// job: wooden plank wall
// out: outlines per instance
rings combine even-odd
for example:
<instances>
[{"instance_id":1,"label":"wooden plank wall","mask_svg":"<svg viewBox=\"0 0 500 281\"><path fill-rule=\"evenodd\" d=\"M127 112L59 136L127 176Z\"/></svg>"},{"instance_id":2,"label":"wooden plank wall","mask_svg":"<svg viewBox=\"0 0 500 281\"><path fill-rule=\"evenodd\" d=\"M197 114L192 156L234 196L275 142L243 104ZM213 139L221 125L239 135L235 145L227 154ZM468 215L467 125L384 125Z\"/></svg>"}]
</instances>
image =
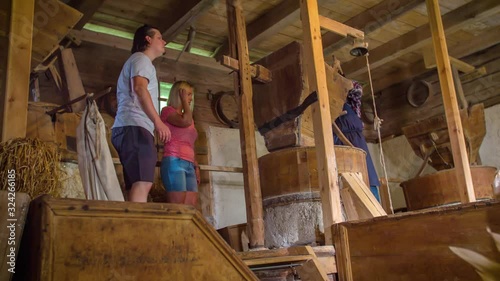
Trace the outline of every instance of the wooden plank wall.
<instances>
[{"instance_id":1,"label":"wooden plank wall","mask_svg":"<svg viewBox=\"0 0 500 281\"><path fill-rule=\"evenodd\" d=\"M232 77L228 73L180 62L176 62L164 58L160 58L154 61L160 81L169 82L171 83L177 80L186 80L192 83L195 87L195 106L194 117L198 126L203 127L210 125L215 126L227 127L227 125L221 123L214 115L211 108L211 100L208 99L208 89L213 93L233 90ZM86 92L96 92L105 88L110 85L116 85L121 69L123 65L130 55L128 51L111 47L88 42L83 42L81 46L77 48L72 48L83 84ZM53 82L47 79L45 75L41 75L40 84L41 100L46 102L63 103L63 97L57 94Z\"/></svg>"}]
</instances>

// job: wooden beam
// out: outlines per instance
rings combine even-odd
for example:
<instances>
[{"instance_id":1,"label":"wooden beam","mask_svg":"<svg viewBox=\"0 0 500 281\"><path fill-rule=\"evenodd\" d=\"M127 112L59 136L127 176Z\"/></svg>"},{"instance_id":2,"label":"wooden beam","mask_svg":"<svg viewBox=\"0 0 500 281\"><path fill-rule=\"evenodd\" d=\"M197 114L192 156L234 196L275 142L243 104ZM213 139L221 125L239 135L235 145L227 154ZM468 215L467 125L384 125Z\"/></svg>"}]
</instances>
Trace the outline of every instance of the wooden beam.
<instances>
[{"instance_id":1,"label":"wooden beam","mask_svg":"<svg viewBox=\"0 0 500 281\"><path fill-rule=\"evenodd\" d=\"M376 68L384 65L391 61L411 52L418 51L423 47L431 43L431 33L429 23L405 34L380 46L369 52L370 56L370 65L372 70ZM500 2L497 0L475 0L464 5L450 12L443 16L443 23L447 33L451 34L474 22L476 22L500 12ZM345 63L341 66L347 76L354 78L367 72L365 57L359 57Z\"/></svg>"},{"instance_id":2,"label":"wooden beam","mask_svg":"<svg viewBox=\"0 0 500 281\"><path fill-rule=\"evenodd\" d=\"M3 142L18 137L22 138L26 137L30 72L34 13L35 0L20 1L14 0L10 0L4 4L10 5L10 10L5 11L10 21L3 34L0 49L7 50L6 54L2 51L4 58L1 63L0 67L1 71L0 85L0 89L4 98L2 105L3 109L1 141Z\"/></svg>"},{"instance_id":3,"label":"wooden beam","mask_svg":"<svg viewBox=\"0 0 500 281\"><path fill-rule=\"evenodd\" d=\"M425 64L423 60L413 63L409 68L398 69L390 73L379 79L373 81L374 92L377 92L404 81L425 73L429 71L425 66ZM500 43L500 30L495 30L491 32L485 32L473 40L468 42L464 42L459 46L450 50L450 55L459 58L467 56ZM479 68L479 69L472 73L465 76L470 77L473 79L486 73L484 69ZM464 82L471 79L469 78L461 80Z\"/></svg>"},{"instance_id":4,"label":"wooden beam","mask_svg":"<svg viewBox=\"0 0 500 281\"><path fill-rule=\"evenodd\" d=\"M63 90L67 95L68 100L73 100L79 97L86 95L86 92L84 88L72 50L73 49L63 49L60 53L60 65L61 73L63 77ZM71 105L72 112L76 113L81 112L85 109L86 105L85 99L83 99Z\"/></svg>"},{"instance_id":5,"label":"wooden beam","mask_svg":"<svg viewBox=\"0 0 500 281\"><path fill-rule=\"evenodd\" d=\"M318 101L312 105L313 123L318 166L318 173L323 216L323 222L325 234L325 245L333 245L333 240L331 229L332 225L343 221L341 212L340 197L336 159L333 144L333 137L330 112L329 101L321 38L317 1L315 0L300 0L301 8L301 16L304 35L304 60L307 64L308 81L310 91L316 91L318 95Z\"/></svg>"},{"instance_id":6,"label":"wooden beam","mask_svg":"<svg viewBox=\"0 0 500 281\"><path fill-rule=\"evenodd\" d=\"M460 196L463 203L476 201L472 180L462 125L455 90L449 58L443 24L441 17L439 4L437 0L426 0L427 9L429 17L429 23L432 34L433 44L435 51L435 55L437 63L438 71L448 127L448 131L451 145L458 187L460 191Z\"/></svg>"},{"instance_id":7,"label":"wooden beam","mask_svg":"<svg viewBox=\"0 0 500 281\"><path fill-rule=\"evenodd\" d=\"M161 24L157 27L162 31L163 38L167 43L173 41L177 35L182 32L195 21L198 16L202 14L214 5L215 0L178 0L175 4L173 3L169 4L174 8L168 10L170 11L162 18Z\"/></svg>"},{"instance_id":8,"label":"wooden beam","mask_svg":"<svg viewBox=\"0 0 500 281\"><path fill-rule=\"evenodd\" d=\"M423 0L401 0L397 1L391 0L384 0L384 1L344 22L344 24L359 29L365 33L365 35L370 34L391 21L395 20L400 16L411 10L425 1ZM352 40L332 32L328 32L322 35L322 43L325 56L330 54L353 41Z\"/></svg>"},{"instance_id":9,"label":"wooden beam","mask_svg":"<svg viewBox=\"0 0 500 281\"><path fill-rule=\"evenodd\" d=\"M434 51L431 45L422 49L422 52L425 64L428 69L437 67L436 66L436 60L434 55ZM466 73L470 73L476 70L474 66L469 64L454 57L449 56L450 61L453 66L462 72Z\"/></svg>"},{"instance_id":10,"label":"wooden beam","mask_svg":"<svg viewBox=\"0 0 500 281\"><path fill-rule=\"evenodd\" d=\"M256 46L265 39L277 33L285 27L288 26L299 19L299 10L300 6L297 0L285 0L255 20L247 26L247 38L249 47ZM219 60L223 55L227 55L229 52L228 40L225 40L223 45L218 49L214 55L215 58Z\"/></svg>"},{"instance_id":11,"label":"wooden beam","mask_svg":"<svg viewBox=\"0 0 500 281\"><path fill-rule=\"evenodd\" d=\"M89 22L93 15L94 15L105 0L71 0L66 4L76 9L82 13L83 15L79 22L75 25L74 29L79 30L81 30L85 24Z\"/></svg>"},{"instance_id":12,"label":"wooden beam","mask_svg":"<svg viewBox=\"0 0 500 281\"><path fill-rule=\"evenodd\" d=\"M239 67L239 73L234 74L235 93L239 93L239 107L240 135L246 207L247 221L249 232L250 248L259 248L264 247L264 228L262 202L258 163L256 149L255 128L254 121L252 95L253 97L248 47L246 34L245 21L239 0L226 0L228 24L231 48L231 57L238 57Z\"/></svg>"},{"instance_id":13,"label":"wooden beam","mask_svg":"<svg viewBox=\"0 0 500 281\"><path fill-rule=\"evenodd\" d=\"M328 30L344 37L348 37L348 36L360 39L364 39L364 32L344 24L323 16L319 16L320 26Z\"/></svg>"},{"instance_id":14,"label":"wooden beam","mask_svg":"<svg viewBox=\"0 0 500 281\"><path fill-rule=\"evenodd\" d=\"M344 187L350 187L359 199L359 201L368 211L372 217L385 216L387 214L375 197L371 192L368 187L363 181L360 174L353 173L349 173L341 173L342 180L344 184Z\"/></svg>"},{"instance_id":15,"label":"wooden beam","mask_svg":"<svg viewBox=\"0 0 500 281\"><path fill-rule=\"evenodd\" d=\"M250 65L251 77L260 82L266 83L272 81L272 74L270 70L261 65ZM235 59L228 56L223 56L223 58L221 62L221 64L231 69L236 71L239 70L239 64L238 60Z\"/></svg>"},{"instance_id":16,"label":"wooden beam","mask_svg":"<svg viewBox=\"0 0 500 281\"><path fill-rule=\"evenodd\" d=\"M130 52L132 44L131 40L115 36L102 33L95 32L87 30L80 31L73 31L78 36L82 39L80 40L94 43L112 47L119 49L125 50ZM182 62L209 68L216 70L227 72L227 68L226 68L218 63L213 58L201 56L189 53L184 53L179 60L179 62ZM165 53L162 57L170 60L175 61L179 55L180 51L165 48Z\"/></svg>"}]
</instances>

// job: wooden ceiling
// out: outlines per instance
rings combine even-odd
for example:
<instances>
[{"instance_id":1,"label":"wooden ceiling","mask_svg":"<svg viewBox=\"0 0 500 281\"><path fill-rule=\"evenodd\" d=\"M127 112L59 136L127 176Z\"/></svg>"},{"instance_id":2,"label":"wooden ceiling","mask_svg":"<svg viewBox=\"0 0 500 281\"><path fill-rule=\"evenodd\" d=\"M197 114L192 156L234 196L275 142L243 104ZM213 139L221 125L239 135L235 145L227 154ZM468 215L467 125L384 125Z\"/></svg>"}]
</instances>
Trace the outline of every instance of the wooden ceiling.
<instances>
[{"instance_id":1,"label":"wooden ceiling","mask_svg":"<svg viewBox=\"0 0 500 281\"><path fill-rule=\"evenodd\" d=\"M434 79L435 70L425 68L421 50L432 45L425 0L319 0L320 14L364 31L370 50L369 56L374 89L378 94L376 99L387 119L398 118L388 113L391 109L383 106L389 102L383 101L405 93L408 82L417 79ZM77 28L82 28L86 22L131 33L144 22L159 27L167 41L185 45L190 25L197 31L191 47L207 51L214 56L224 53L227 35L226 7L225 0L70 0L65 2L83 12L84 16ZM500 0L439 0L450 55L457 58L478 61L477 56L500 43ZM250 57L254 61L267 55L294 41L302 41L302 31L299 15L299 0L241 0L246 21L250 53ZM352 41L327 31L323 31L323 43L326 62L331 63L333 54L342 62L342 67L347 77L364 82L368 81L366 62L364 58L355 58L349 55ZM494 68L486 75L493 78L493 90L481 99L487 100L497 97L500 88ZM400 134L403 124L394 121L391 128L384 131L385 136ZM493 61L500 57L491 54L492 58L482 64ZM443 111L432 111L435 116ZM473 102L483 102L480 98Z\"/></svg>"}]
</instances>

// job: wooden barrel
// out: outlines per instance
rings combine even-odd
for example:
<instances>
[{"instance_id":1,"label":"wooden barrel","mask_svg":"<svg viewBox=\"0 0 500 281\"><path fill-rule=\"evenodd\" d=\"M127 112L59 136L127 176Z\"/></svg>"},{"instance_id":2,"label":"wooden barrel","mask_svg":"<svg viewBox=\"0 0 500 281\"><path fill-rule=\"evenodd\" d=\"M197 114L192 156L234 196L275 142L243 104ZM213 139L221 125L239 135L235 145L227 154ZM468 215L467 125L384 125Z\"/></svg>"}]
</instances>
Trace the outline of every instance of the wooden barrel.
<instances>
[{"instance_id":1,"label":"wooden barrel","mask_svg":"<svg viewBox=\"0 0 500 281\"><path fill-rule=\"evenodd\" d=\"M454 169L448 169L406 181L400 184L403 189L408 210L415 210L455 203L460 203L460 197L457 187L455 173ZM493 199L493 191L492 184L495 176L496 168L487 166L472 166L471 171L472 179L474 187L476 199Z\"/></svg>"},{"instance_id":2,"label":"wooden barrel","mask_svg":"<svg viewBox=\"0 0 500 281\"><path fill-rule=\"evenodd\" d=\"M314 147L294 147L272 152L259 158L259 165L264 214L265 234L265 247L286 247L297 245L311 244L323 241L323 221L317 169L316 151ZM368 177L366 163L366 153L361 149L344 146L335 146L335 150L338 172L360 172L363 176L363 180L368 184Z\"/></svg>"}]
</instances>

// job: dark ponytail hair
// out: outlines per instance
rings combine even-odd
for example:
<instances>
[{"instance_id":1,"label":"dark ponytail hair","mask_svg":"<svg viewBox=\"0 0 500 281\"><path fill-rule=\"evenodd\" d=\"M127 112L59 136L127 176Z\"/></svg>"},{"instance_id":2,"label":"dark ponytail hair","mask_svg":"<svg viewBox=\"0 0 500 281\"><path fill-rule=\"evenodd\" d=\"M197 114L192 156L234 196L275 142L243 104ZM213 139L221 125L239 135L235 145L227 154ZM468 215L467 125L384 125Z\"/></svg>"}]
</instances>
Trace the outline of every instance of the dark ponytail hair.
<instances>
[{"instance_id":1,"label":"dark ponytail hair","mask_svg":"<svg viewBox=\"0 0 500 281\"><path fill-rule=\"evenodd\" d=\"M131 51L132 55L133 54L137 52L141 52L146 50L149 44L150 43L146 40L146 36L148 36L153 37L155 33L154 34L154 29L158 29L152 26L145 24L137 29L134 35L133 44Z\"/></svg>"}]
</instances>

